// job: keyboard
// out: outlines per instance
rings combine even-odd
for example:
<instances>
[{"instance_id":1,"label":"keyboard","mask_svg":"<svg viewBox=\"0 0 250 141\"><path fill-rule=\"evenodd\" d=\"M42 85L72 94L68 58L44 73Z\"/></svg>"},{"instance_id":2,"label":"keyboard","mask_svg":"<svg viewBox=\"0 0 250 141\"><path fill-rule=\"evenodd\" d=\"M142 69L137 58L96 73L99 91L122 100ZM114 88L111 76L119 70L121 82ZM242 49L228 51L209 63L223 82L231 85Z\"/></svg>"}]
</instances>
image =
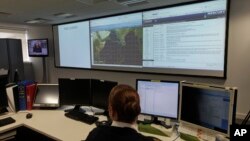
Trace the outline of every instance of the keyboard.
<instances>
[{"instance_id":1,"label":"keyboard","mask_svg":"<svg viewBox=\"0 0 250 141\"><path fill-rule=\"evenodd\" d=\"M99 118L94 116L90 115L77 111L71 111L67 113L65 113L65 115L66 117L79 121L89 124L92 124L96 122Z\"/></svg>"},{"instance_id":2,"label":"keyboard","mask_svg":"<svg viewBox=\"0 0 250 141\"><path fill-rule=\"evenodd\" d=\"M12 117L8 117L6 118L0 119L0 127L7 125L8 125L15 122L15 119L11 118Z\"/></svg>"}]
</instances>

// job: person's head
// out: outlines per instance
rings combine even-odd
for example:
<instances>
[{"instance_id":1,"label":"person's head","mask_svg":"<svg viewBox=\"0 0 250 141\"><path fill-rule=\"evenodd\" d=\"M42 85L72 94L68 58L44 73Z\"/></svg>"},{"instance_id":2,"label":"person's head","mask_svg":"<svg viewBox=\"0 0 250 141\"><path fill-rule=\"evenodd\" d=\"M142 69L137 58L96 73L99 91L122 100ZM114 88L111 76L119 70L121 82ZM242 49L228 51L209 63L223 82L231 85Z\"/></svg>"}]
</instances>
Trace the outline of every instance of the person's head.
<instances>
[{"instance_id":1,"label":"person's head","mask_svg":"<svg viewBox=\"0 0 250 141\"><path fill-rule=\"evenodd\" d=\"M130 86L122 84L114 87L111 91L109 97L109 113L112 120L117 121L128 123L134 123L137 119L137 118L141 111L140 104L139 96L136 90Z\"/></svg>"},{"instance_id":2,"label":"person's head","mask_svg":"<svg viewBox=\"0 0 250 141\"><path fill-rule=\"evenodd\" d=\"M37 48L41 48L41 42L40 41L36 41L34 46Z\"/></svg>"}]
</instances>

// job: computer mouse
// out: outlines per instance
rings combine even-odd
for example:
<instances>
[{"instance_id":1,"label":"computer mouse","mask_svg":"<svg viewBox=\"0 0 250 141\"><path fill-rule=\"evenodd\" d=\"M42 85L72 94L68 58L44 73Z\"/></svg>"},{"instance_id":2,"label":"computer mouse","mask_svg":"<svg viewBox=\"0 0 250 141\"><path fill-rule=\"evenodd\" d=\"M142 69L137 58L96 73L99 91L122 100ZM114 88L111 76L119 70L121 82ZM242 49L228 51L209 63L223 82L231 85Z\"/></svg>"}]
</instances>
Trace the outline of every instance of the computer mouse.
<instances>
[{"instance_id":1,"label":"computer mouse","mask_svg":"<svg viewBox=\"0 0 250 141\"><path fill-rule=\"evenodd\" d=\"M26 119L28 119L32 118L33 114L32 113L28 113L27 115L26 113Z\"/></svg>"}]
</instances>

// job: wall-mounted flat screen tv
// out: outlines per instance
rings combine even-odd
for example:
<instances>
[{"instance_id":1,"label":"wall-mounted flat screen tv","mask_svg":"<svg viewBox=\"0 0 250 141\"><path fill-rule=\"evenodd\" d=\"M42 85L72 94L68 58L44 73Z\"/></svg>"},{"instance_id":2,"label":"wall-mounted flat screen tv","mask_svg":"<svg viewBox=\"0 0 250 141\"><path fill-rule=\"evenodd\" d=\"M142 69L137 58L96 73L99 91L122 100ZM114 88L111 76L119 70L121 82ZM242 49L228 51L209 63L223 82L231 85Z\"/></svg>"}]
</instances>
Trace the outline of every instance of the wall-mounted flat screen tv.
<instances>
[{"instance_id":1,"label":"wall-mounted flat screen tv","mask_svg":"<svg viewBox=\"0 0 250 141\"><path fill-rule=\"evenodd\" d=\"M49 55L48 40L49 39L29 39L28 42L28 52L30 57L45 57Z\"/></svg>"}]
</instances>

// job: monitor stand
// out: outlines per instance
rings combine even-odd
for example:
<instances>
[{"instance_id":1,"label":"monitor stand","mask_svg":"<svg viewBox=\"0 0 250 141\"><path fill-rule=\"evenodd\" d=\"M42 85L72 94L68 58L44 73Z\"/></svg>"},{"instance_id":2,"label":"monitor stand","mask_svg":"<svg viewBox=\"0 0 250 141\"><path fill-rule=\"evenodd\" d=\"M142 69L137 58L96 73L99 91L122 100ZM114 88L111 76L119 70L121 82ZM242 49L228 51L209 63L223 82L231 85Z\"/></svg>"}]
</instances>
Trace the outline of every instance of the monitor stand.
<instances>
[{"instance_id":1,"label":"monitor stand","mask_svg":"<svg viewBox=\"0 0 250 141\"><path fill-rule=\"evenodd\" d=\"M86 111L80 107L82 106L80 105L74 105L76 106L72 109L67 109L63 111L67 112L76 111L76 112L85 113Z\"/></svg>"},{"instance_id":2,"label":"monitor stand","mask_svg":"<svg viewBox=\"0 0 250 141\"><path fill-rule=\"evenodd\" d=\"M95 123L97 127L102 126L111 126L112 122L112 120L109 115L109 113L106 109L104 112L100 113L100 112L97 114L95 112L95 115L99 115L103 115L107 117L107 120L97 121L95 122L97 123Z\"/></svg>"},{"instance_id":3,"label":"monitor stand","mask_svg":"<svg viewBox=\"0 0 250 141\"><path fill-rule=\"evenodd\" d=\"M166 122L167 121L161 121L157 119L159 118L154 116L152 122L152 123L163 126L164 127L168 129L173 127L172 126L170 120L171 119L166 119L170 121Z\"/></svg>"}]
</instances>

